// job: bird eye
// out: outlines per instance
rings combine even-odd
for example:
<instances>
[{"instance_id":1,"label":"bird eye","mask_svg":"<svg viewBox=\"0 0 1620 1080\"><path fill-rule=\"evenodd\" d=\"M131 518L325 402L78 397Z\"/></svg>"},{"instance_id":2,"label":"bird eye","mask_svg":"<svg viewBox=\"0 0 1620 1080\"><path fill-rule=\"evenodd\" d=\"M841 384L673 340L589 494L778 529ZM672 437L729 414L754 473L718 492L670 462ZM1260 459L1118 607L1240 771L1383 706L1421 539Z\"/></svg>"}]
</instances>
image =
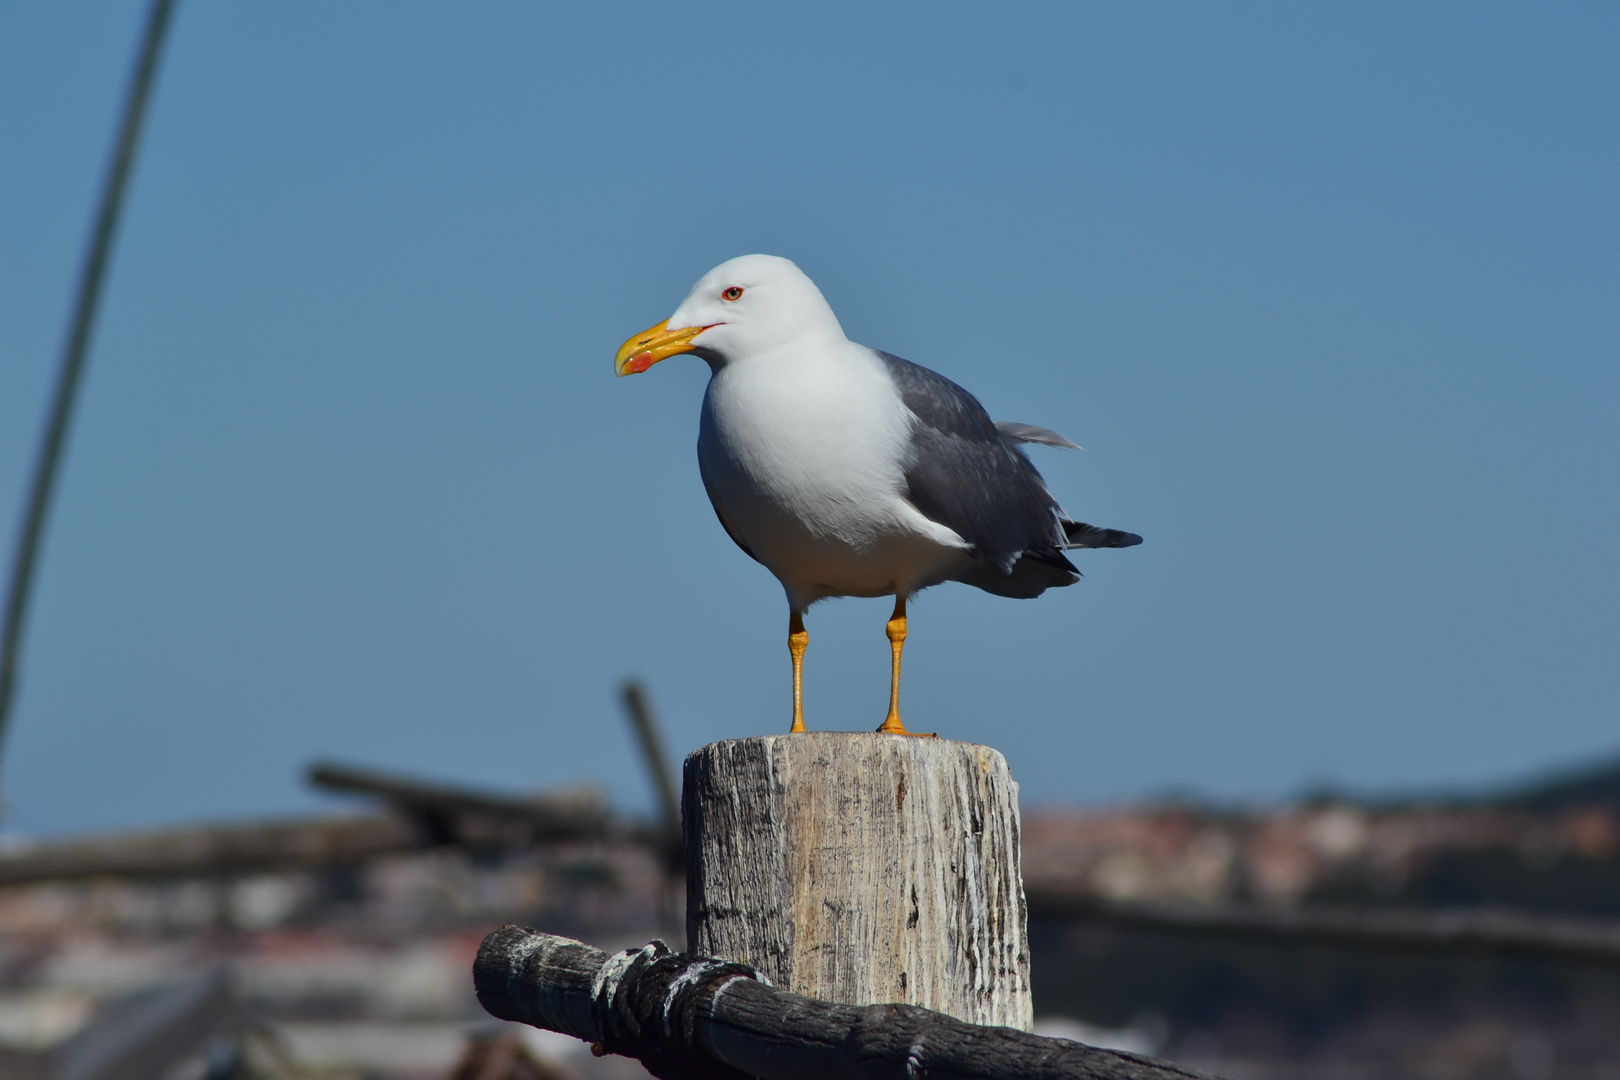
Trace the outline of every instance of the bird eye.
<instances>
[{"instance_id":1,"label":"bird eye","mask_svg":"<svg viewBox=\"0 0 1620 1080\"><path fill-rule=\"evenodd\" d=\"M724 290L721 295L724 300L731 301L736 301L740 299L744 291L741 287L732 286Z\"/></svg>"}]
</instances>

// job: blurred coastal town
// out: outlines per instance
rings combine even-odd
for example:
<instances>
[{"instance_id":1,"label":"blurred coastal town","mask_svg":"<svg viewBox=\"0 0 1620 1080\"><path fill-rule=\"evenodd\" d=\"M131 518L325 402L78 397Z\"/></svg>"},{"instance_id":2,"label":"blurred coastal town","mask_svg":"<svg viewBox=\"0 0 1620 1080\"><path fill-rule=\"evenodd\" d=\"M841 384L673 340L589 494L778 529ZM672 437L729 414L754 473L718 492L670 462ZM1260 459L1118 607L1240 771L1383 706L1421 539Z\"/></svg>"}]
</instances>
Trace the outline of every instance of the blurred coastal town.
<instances>
[{"instance_id":1,"label":"blurred coastal town","mask_svg":"<svg viewBox=\"0 0 1620 1080\"><path fill-rule=\"evenodd\" d=\"M212 824L147 833L9 844L0 854L0 1076L8 1080L246 1080L501 1080L645 1076L628 1058L594 1057L583 1042L488 1019L473 997L469 967L483 934L512 921L615 948L682 937L682 889L669 823L624 820L591 788L513 798L326 765L311 772L321 786L371 800L365 810L309 820ZM1039 1031L1169 1057L1233 1077L1620 1077L1620 970L1596 963L1463 953L1419 955L1294 942L1273 944L1158 932L1051 905L1050 898L1298 911L1323 906L1447 911L1489 909L1613 920L1620 939L1620 767L1601 768L1486 797L1367 802L1332 795L1264 809L1218 809L1183 801L1114 807L1026 809L1023 838Z\"/></svg>"}]
</instances>

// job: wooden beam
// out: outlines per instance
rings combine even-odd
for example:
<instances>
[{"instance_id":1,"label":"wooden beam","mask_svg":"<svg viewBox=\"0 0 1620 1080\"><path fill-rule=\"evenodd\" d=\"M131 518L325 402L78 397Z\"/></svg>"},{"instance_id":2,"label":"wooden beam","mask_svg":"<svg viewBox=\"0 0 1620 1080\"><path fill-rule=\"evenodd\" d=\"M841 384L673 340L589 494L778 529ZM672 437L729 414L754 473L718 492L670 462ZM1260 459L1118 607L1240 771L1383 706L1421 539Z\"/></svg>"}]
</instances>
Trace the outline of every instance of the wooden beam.
<instances>
[{"instance_id":1,"label":"wooden beam","mask_svg":"<svg viewBox=\"0 0 1620 1080\"><path fill-rule=\"evenodd\" d=\"M314 787L333 792L359 794L384 798L400 810L452 835L456 818L471 816L525 826L529 842L572 840L600 836L610 830L609 812L604 801L594 789L518 798L399 776L374 770L323 761L310 766L306 777Z\"/></svg>"},{"instance_id":2,"label":"wooden beam","mask_svg":"<svg viewBox=\"0 0 1620 1080\"><path fill-rule=\"evenodd\" d=\"M1253 905L1215 905L1113 901L1074 891L1035 886L1027 891L1031 917L1096 923L1125 929L1190 936L1224 938L1282 946L1313 946L1405 952L1446 953L1482 952L1530 958L1611 965L1620 963L1620 922L1486 909L1427 910L1337 907L1266 908Z\"/></svg>"},{"instance_id":3,"label":"wooden beam","mask_svg":"<svg viewBox=\"0 0 1620 1080\"><path fill-rule=\"evenodd\" d=\"M592 1043L594 1052L637 1058L654 1076L672 1080L827 1080L918 1080L927 1076L958 1080L1196 1080L1206 1075L1176 1064L1003 1027L980 1026L916 1006L893 1004L850 1005L807 998L770 985L747 965L671 953L661 941L612 955L569 939L508 925L485 938L474 965L475 988L483 1008L498 1018L561 1032Z\"/></svg>"},{"instance_id":4,"label":"wooden beam","mask_svg":"<svg viewBox=\"0 0 1620 1080\"><path fill-rule=\"evenodd\" d=\"M323 788L383 797L395 813L297 818L113 833L16 846L0 852L0 886L100 877L147 878L202 877L267 870L347 865L398 852L448 846L485 851L516 850L545 844L587 841L636 844L650 848L666 860L679 860L678 840L660 825L629 821L610 815L601 797L590 788L522 799L440 785L329 763L311 768L311 781Z\"/></svg>"},{"instance_id":5,"label":"wooden beam","mask_svg":"<svg viewBox=\"0 0 1620 1080\"><path fill-rule=\"evenodd\" d=\"M343 818L307 818L106 834L9 849L0 854L0 886L46 881L107 877L141 878L203 876L284 868L340 865L425 846L420 832L411 822L396 815L368 815Z\"/></svg>"},{"instance_id":6,"label":"wooden beam","mask_svg":"<svg viewBox=\"0 0 1620 1080\"><path fill-rule=\"evenodd\" d=\"M680 861L680 836L659 824L624 819L612 814L599 790L592 786L558 790L526 797L516 797L411 778L364 768L328 762L312 765L307 775L311 784L323 790L380 797L418 823L433 843L492 848L511 848L570 841L599 840L635 843L652 849L677 866Z\"/></svg>"}]
</instances>

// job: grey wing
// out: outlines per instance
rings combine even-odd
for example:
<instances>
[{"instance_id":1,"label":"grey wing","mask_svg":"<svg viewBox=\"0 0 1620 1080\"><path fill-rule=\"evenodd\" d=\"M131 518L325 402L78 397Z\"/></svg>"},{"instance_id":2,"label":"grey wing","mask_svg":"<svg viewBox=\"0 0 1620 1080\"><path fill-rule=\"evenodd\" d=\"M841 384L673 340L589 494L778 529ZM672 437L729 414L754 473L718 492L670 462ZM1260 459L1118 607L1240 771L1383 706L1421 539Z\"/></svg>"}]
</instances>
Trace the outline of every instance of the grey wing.
<instances>
[{"instance_id":1,"label":"grey wing","mask_svg":"<svg viewBox=\"0 0 1620 1080\"><path fill-rule=\"evenodd\" d=\"M1073 579L1077 572L1059 550L1068 543L1058 506L1034 466L997 428L977 399L959 385L928 369L886 353L879 353L915 421L904 475L911 503L928 518L951 528L971 544L978 563L1010 576L1016 563L1026 555Z\"/></svg>"}]
</instances>

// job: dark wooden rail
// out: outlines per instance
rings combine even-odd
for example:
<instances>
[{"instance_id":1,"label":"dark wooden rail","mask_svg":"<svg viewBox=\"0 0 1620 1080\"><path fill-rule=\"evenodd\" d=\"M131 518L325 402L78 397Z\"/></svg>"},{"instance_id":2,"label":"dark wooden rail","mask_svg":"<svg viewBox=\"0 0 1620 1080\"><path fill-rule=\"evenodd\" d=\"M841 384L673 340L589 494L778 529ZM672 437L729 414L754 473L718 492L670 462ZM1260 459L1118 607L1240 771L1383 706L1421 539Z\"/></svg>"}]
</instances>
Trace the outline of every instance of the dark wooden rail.
<instances>
[{"instance_id":1,"label":"dark wooden rail","mask_svg":"<svg viewBox=\"0 0 1620 1080\"><path fill-rule=\"evenodd\" d=\"M747 965L671 953L661 941L613 955L576 941L509 925L486 937L473 968L478 1000L494 1016L568 1034L593 1043L593 1051L638 1058L653 1075L670 1080L824 1080L828 1077L867 1080L1193 1080L1206 1075L1172 1063L1000 1027L976 1026L920 1007L890 1004L842 1005L798 996L767 984Z\"/></svg>"},{"instance_id":2,"label":"dark wooden rail","mask_svg":"<svg viewBox=\"0 0 1620 1080\"><path fill-rule=\"evenodd\" d=\"M588 841L645 845L669 860L678 857L679 838L658 824L629 821L610 814L600 796L589 790L551 792L526 799L466 790L336 764L319 764L309 771L312 782L323 789L381 797L392 812L340 817L332 816L193 826L80 837L15 847L0 852L0 886L101 877L144 878L208 877L269 870L343 866L401 852L445 846L481 851L518 850L542 844Z\"/></svg>"},{"instance_id":3,"label":"dark wooden rail","mask_svg":"<svg viewBox=\"0 0 1620 1080\"><path fill-rule=\"evenodd\" d=\"M465 830L459 824L468 817L502 825L521 834L511 836L518 843L525 844L573 840L602 836L613 828L607 808L593 792L574 796L546 794L522 799L429 782L325 761L311 766L307 775L311 785L327 791L381 797L405 814L425 824L438 842L455 842Z\"/></svg>"},{"instance_id":4,"label":"dark wooden rail","mask_svg":"<svg viewBox=\"0 0 1620 1080\"><path fill-rule=\"evenodd\" d=\"M1055 918L1160 933L1239 939L1275 945L1306 945L1428 953L1478 952L1519 957L1610 965L1620 963L1620 922L1484 909L1427 910L1337 907L1269 908L1252 905L1216 905L1111 901L1075 892L1030 887L1026 895L1031 918Z\"/></svg>"},{"instance_id":5,"label":"dark wooden rail","mask_svg":"<svg viewBox=\"0 0 1620 1080\"><path fill-rule=\"evenodd\" d=\"M427 840L437 845L454 844L475 848L519 848L550 843L590 840L629 842L654 849L666 860L678 866L682 853L679 827L629 820L613 815L595 788L564 789L521 798L430 782L362 768L327 762L311 766L307 775L312 786L328 791L379 797L418 824Z\"/></svg>"},{"instance_id":6,"label":"dark wooden rail","mask_svg":"<svg viewBox=\"0 0 1620 1080\"><path fill-rule=\"evenodd\" d=\"M105 834L19 847L0 853L0 886L101 877L144 878L207 876L290 868L313 868L348 864L424 846L415 825L397 815L367 815L347 818L323 817Z\"/></svg>"}]
</instances>

